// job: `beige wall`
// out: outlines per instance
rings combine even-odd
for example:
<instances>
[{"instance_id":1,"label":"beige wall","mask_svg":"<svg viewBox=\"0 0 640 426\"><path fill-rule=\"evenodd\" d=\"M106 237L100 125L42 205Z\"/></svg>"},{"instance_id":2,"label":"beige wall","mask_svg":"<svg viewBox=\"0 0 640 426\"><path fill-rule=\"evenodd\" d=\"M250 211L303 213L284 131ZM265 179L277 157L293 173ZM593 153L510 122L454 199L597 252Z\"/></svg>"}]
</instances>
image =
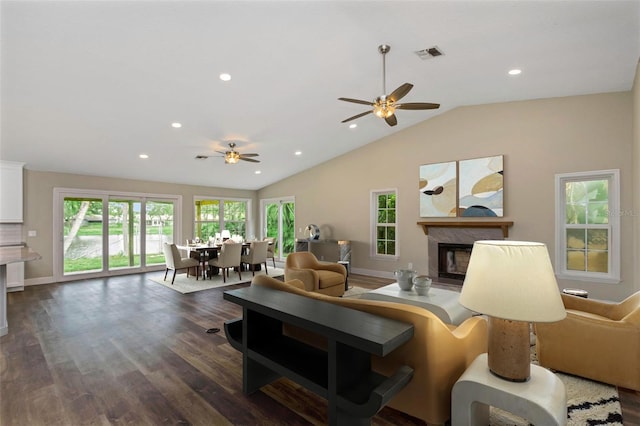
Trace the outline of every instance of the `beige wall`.
<instances>
[{"instance_id":1,"label":"beige wall","mask_svg":"<svg viewBox=\"0 0 640 426\"><path fill-rule=\"evenodd\" d=\"M42 260L27 262L25 266L25 274L26 284L37 284L51 282L53 275L53 189L58 188L87 189L101 191L115 191L131 193L143 193L177 195L182 196L182 222L179 226L180 238L193 235L194 210L193 206L194 196L213 196L247 198L251 199L254 209L257 209L256 191L250 191L198 186L108 178L90 176L32 171L27 169L25 173L24 192L25 213L23 230L27 244L42 255ZM37 231L37 237L28 237L27 233L31 230Z\"/></svg>"},{"instance_id":2,"label":"beige wall","mask_svg":"<svg viewBox=\"0 0 640 426\"><path fill-rule=\"evenodd\" d=\"M259 199L295 195L297 228L313 223L321 227L321 238L349 239L352 243L352 266L355 270L383 276L411 262L418 272L427 273L427 238L416 224L419 220L418 189L418 171L419 165L503 154L505 171L505 220L515 221L510 233L510 239L540 241L547 244L554 260L554 174L561 173L609 169L621 169L621 211L631 212L634 206L632 195L633 96L631 92L603 94L464 107L453 110L260 190ZM371 190L398 188L398 221L399 261L376 261L369 256L370 239L369 198ZM586 289L595 297L619 300L640 287L634 281L632 217L626 214L622 219L622 283L617 285L564 281L559 283L560 287L578 287Z\"/></svg>"}]
</instances>

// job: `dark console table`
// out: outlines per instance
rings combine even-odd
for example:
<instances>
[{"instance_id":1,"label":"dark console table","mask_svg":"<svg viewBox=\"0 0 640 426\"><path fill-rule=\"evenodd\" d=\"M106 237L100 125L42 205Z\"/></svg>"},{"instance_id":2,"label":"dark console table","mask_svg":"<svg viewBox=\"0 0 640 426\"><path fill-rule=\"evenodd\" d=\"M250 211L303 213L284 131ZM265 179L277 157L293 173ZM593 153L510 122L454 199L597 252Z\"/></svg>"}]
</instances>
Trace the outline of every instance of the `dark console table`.
<instances>
[{"instance_id":1,"label":"dark console table","mask_svg":"<svg viewBox=\"0 0 640 426\"><path fill-rule=\"evenodd\" d=\"M252 286L236 290L224 291L224 299L243 306L243 318L225 322L225 330L229 343L243 354L243 392L248 395L282 376L289 378L322 397L328 400L329 425L361 425L370 424L370 419L412 379L413 371L409 366L403 366L390 378L371 370L371 355L385 356L412 338L414 331L413 325L294 294L259 286ZM315 333L326 338L327 350L318 349L283 334L283 324L290 324Z\"/></svg>"}]
</instances>

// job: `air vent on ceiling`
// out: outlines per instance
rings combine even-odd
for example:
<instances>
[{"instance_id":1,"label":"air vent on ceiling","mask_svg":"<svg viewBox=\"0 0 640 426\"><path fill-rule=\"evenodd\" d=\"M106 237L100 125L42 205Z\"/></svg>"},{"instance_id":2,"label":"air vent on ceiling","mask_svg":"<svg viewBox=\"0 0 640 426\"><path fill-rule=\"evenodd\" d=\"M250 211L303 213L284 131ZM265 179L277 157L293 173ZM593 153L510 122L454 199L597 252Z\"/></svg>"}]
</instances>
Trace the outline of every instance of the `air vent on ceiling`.
<instances>
[{"instance_id":1,"label":"air vent on ceiling","mask_svg":"<svg viewBox=\"0 0 640 426\"><path fill-rule=\"evenodd\" d=\"M415 52L418 56L419 57L424 60L444 55L444 53L436 46L428 48L426 48Z\"/></svg>"},{"instance_id":2,"label":"air vent on ceiling","mask_svg":"<svg viewBox=\"0 0 640 426\"><path fill-rule=\"evenodd\" d=\"M198 155L194 158L197 159L206 159L209 157L205 155Z\"/></svg>"}]
</instances>

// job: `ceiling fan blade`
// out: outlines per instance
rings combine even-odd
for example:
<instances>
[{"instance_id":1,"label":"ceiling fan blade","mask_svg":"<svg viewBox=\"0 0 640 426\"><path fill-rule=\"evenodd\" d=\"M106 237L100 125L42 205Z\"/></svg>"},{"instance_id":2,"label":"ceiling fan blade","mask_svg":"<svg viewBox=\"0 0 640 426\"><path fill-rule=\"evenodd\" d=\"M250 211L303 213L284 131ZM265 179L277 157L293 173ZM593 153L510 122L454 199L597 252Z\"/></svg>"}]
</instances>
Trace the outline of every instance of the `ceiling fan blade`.
<instances>
[{"instance_id":1,"label":"ceiling fan blade","mask_svg":"<svg viewBox=\"0 0 640 426\"><path fill-rule=\"evenodd\" d=\"M396 102L408 94L409 92L413 87L413 85L409 83L404 83L404 84L400 86L389 95L388 99L389 99L394 102Z\"/></svg>"},{"instance_id":2,"label":"ceiling fan blade","mask_svg":"<svg viewBox=\"0 0 640 426\"><path fill-rule=\"evenodd\" d=\"M344 120L340 123L345 123L361 117L371 113L373 112L371 110L351 117Z\"/></svg>"},{"instance_id":3,"label":"ceiling fan blade","mask_svg":"<svg viewBox=\"0 0 640 426\"><path fill-rule=\"evenodd\" d=\"M368 101L361 100L349 98L338 98L338 100L354 103L368 105L372 106L374 105L372 102Z\"/></svg>"},{"instance_id":4,"label":"ceiling fan blade","mask_svg":"<svg viewBox=\"0 0 640 426\"><path fill-rule=\"evenodd\" d=\"M413 110L421 110L436 109L440 107L440 104L432 103L405 103L403 104L396 104L396 109Z\"/></svg>"},{"instance_id":5,"label":"ceiling fan blade","mask_svg":"<svg viewBox=\"0 0 640 426\"><path fill-rule=\"evenodd\" d=\"M244 153L239 155L241 156L239 157L255 157L260 155L256 153Z\"/></svg>"},{"instance_id":6,"label":"ceiling fan blade","mask_svg":"<svg viewBox=\"0 0 640 426\"><path fill-rule=\"evenodd\" d=\"M251 158L245 158L242 156L240 156L240 160L249 162L260 163L260 160L256 160Z\"/></svg>"},{"instance_id":7,"label":"ceiling fan blade","mask_svg":"<svg viewBox=\"0 0 640 426\"><path fill-rule=\"evenodd\" d=\"M389 126L393 126L397 125L397 119L395 115L394 114L390 116L385 118L385 120Z\"/></svg>"},{"instance_id":8,"label":"ceiling fan blade","mask_svg":"<svg viewBox=\"0 0 640 426\"><path fill-rule=\"evenodd\" d=\"M219 153L225 155L226 155L227 152L223 151L216 151L214 152Z\"/></svg>"}]
</instances>

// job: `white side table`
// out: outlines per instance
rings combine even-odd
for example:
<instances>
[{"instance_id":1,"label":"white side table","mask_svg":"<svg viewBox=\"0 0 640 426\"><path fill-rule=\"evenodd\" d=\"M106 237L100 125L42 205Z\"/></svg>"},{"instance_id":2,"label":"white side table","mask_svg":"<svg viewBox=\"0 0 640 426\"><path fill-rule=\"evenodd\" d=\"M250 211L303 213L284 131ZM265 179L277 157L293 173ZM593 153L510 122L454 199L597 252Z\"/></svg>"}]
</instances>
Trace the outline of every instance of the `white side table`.
<instances>
[{"instance_id":1,"label":"white side table","mask_svg":"<svg viewBox=\"0 0 640 426\"><path fill-rule=\"evenodd\" d=\"M512 382L498 378L489 371L486 353L479 355L455 384L452 391L452 426L473 425L489 425L489 406L493 406L507 411L524 418L536 425L566 425L567 421L566 391L563 382L554 374L546 369L536 365L531 365L531 376L528 382Z\"/></svg>"}]
</instances>

